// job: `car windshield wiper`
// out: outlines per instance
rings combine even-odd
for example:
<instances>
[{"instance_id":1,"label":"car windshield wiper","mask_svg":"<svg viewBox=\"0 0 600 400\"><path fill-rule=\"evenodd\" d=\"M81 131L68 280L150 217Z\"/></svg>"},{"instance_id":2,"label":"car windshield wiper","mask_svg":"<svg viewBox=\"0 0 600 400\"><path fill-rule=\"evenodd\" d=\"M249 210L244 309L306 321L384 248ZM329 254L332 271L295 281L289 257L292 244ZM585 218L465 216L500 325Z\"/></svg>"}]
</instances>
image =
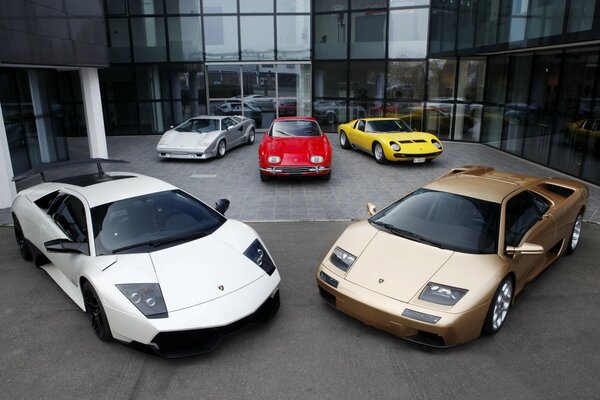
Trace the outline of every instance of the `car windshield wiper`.
<instances>
[{"instance_id":1,"label":"car windshield wiper","mask_svg":"<svg viewBox=\"0 0 600 400\"><path fill-rule=\"evenodd\" d=\"M381 226L386 229L391 233L405 238L434 246L439 248L443 248L440 242L433 241L413 232L399 228L398 228L392 224L382 222L378 221L372 221L372 223L376 225Z\"/></svg>"},{"instance_id":2,"label":"car windshield wiper","mask_svg":"<svg viewBox=\"0 0 600 400\"><path fill-rule=\"evenodd\" d=\"M288 133L284 131L279 130L275 130L275 132L286 136L295 136L292 134Z\"/></svg>"},{"instance_id":3,"label":"car windshield wiper","mask_svg":"<svg viewBox=\"0 0 600 400\"><path fill-rule=\"evenodd\" d=\"M151 240L130 245L119 248L112 250L112 254L113 254L141 246L147 246L158 247L165 244L179 241L200 238L208 235L208 232L200 231L176 236L159 239Z\"/></svg>"}]
</instances>

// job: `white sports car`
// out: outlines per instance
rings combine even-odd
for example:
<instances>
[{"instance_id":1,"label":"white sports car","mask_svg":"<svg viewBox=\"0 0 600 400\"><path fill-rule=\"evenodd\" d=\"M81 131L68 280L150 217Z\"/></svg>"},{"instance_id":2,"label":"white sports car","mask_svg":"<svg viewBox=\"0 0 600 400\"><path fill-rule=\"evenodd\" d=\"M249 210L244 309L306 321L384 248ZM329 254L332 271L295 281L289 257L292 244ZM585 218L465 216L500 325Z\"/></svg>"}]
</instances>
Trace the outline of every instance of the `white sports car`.
<instances>
[{"instance_id":1,"label":"white sports car","mask_svg":"<svg viewBox=\"0 0 600 400\"><path fill-rule=\"evenodd\" d=\"M160 355L175 357L195 354L211 350L229 333L251 323L268 321L278 310L280 276L271 256L257 233L244 223L223 217L230 201L220 199L214 209L178 188L158 179L133 173L104 172L99 164L118 160L91 159L84 161L48 164L41 169L13 178L18 181L39 173L43 177L47 169L98 163L98 173L75 176L41 183L19 192L11 207L16 240L23 258L34 261L45 270L77 305L86 312L95 334L102 340L116 339L134 345L145 345Z\"/></svg>"},{"instance_id":2,"label":"white sports car","mask_svg":"<svg viewBox=\"0 0 600 400\"><path fill-rule=\"evenodd\" d=\"M253 119L242 116L199 116L190 119L164 133L157 145L157 152L160 158L194 159L205 159L215 157L220 158L224 157L227 151L237 146L244 144L252 145L255 140L255 123Z\"/></svg>"}]
</instances>

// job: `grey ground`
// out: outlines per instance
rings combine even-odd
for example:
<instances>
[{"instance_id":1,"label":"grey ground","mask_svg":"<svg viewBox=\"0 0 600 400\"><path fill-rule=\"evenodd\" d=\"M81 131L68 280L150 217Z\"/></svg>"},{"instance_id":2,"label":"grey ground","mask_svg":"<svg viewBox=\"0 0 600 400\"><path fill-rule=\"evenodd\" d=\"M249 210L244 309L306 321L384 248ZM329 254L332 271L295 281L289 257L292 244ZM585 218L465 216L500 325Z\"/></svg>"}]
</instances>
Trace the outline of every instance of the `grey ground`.
<instances>
[{"instance_id":1,"label":"grey ground","mask_svg":"<svg viewBox=\"0 0 600 400\"><path fill-rule=\"evenodd\" d=\"M497 335L445 350L424 348L366 326L332 309L319 297L314 280L315 267L348 222L281 222L277 223L253 223L271 251L282 275L280 311L268 325L251 327L229 337L212 353L187 359L167 360L135 350L115 342L104 343L95 338L85 316L43 271L20 259L9 227L0 227L0 303L0 398L7 399L244 399L513 399L599 399L600 342L597 335L600 330L600 270L597 265L597 250L600 244L600 225L585 223L579 250L574 255L560 259L528 289L511 311L504 327Z\"/></svg>"},{"instance_id":2,"label":"grey ground","mask_svg":"<svg viewBox=\"0 0 600 400\"><path fill-rule=\"evenodd\" d=\"M132 163L120 168L149 175L166 180L190 192L211 204L220 198L231 199L231 206L227 216L245 221L299 221L346 219L360 219L365 217L365 205L369 200L381 208L410 191L440 176L451 168L464 165L489 165L498 169L539 176L567 176L558 172L480 144L445 142L445 153L433 162L426 164L396 164L378 165L371 156L360 152L340 149L337 134L329 134L333 147L333 173L330 182L311 179L281 179L269 182L261 182L259 177L257 151L262 134L258 134L255 145L238 147L219 160L193 161L159 160L155 149L160 136L124 136L107 138L109 157L127 160ZM600 187L588 183L591 194L584 220L600 223ZM69 147L72 158L88 157L86 137L70 139ZM0 214L0 224L12 223L8 209L1 209ZM26 184L36 183L35 179Z\"/></svg>"}]
</instances>

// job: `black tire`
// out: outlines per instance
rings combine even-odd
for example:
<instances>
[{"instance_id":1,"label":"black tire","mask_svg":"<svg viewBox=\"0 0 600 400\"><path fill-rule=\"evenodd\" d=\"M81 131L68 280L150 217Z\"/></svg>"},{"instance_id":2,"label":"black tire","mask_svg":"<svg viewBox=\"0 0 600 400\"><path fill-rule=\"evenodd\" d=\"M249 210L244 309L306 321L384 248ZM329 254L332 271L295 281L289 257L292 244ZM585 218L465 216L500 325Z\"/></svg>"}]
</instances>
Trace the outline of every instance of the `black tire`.
<instances>
[{"instance_id":1,"label":"black tire","mask_svg":"<svg viewBox=\"0 0 600 400\"><path fill-rule=\"evenodd\" d=\"M583 213L584 212L580 211L576 218L575 222L570 235L566 250L566 254L569 255L575 252L576 249L580 240L580 237L583 224Z\"/></svg>"},{"instance_id":2,"label":"black tire","mask_svg":"<svg viewBox=\"0 0 600 400\"><path fill-rule=\"evenodd\" d=\"M376 141L373 145L373 154L375 159L377 163L382 164L386 164L388 161L383 150L383 148L381 144L377 142Z\"/></svg>"},{"instance_id":3,"label":"black tire","mask_svg":"<svg viewBox=\"0 0 600 400\"><path fill-rule=\"evenodd\" d=\"M270 180L271 178L271 176L263 173L261 171L260 174L260 178L262 182L265 182Z\"/></svg>"},{"instance_id":4,"label":"black tire","mask_svg":"<svg viewBox=\"0 0 600 400\"><path fill-rule=\"evenodd\" d=\"M344 149L350 149L351 147L351 145L349 141L345 132L343 131L341 131L339 135L340 146Z\"/></svg>"},{"instance_id":5,"label":"black tire","mask_svg":"<svg viewBox=\"0 0 600 400\"><path fill-rule=\"evenodd\" d=\"M27 261L31 261L33 259L32 254L27 241L22 230L21 226L17 217L13 213L14 231L15 237L17 245L19 249L20 254L23 259Z\"/></svg>"},{"instance_id":6,"label":"black tire","mask_svg":"<svg viewBox=\"0 0 600 400\"><path fill-rule=\"evenodd\" d=\"M330 170L327 174L321 175L319 177L320 179L325 181L329 181L331 177L331 172Z\"/></svg>"},{"instance_id":7,"label":"black tire","mask_svg":"<svg viewBox=\"0 0 600 400\"><path fill-rule=\"evenodd\" d=\"M108 341L112 339L112 336L107 318L101 302L94 288L89 282L85 281L82 286L82 290L87 317L90 322L95 335L102 341Z\"/></svg>"},{"instance_id":8,"label":"black tire","mask_svg":"<svg viewBox=\"0 0 600 400\"><path fill-rule=\"evenodd\" d=\"M511 305L514 291L514 286L511 277L507 276L502 281L497 288L493 297L481 332L486 335L492 335L497 333L502 328Z\"/></svg>"},{"instance_id":9,"label":"black tire","mask_svg":"<svg viewBox=\"0 0 600 400\"><path fill-rule=\"evenodd\" d=\"M226 152L226 143L224 139L220 140L217 146L217 158L222 158L225 156Z\"/></svg>"},{"instance_id":10,"label":"black tire","mask_svg":"<svg viewBox=\"0 0 600 400\"><path fill-rule=\"evenodd\" d=\"M255 141L255 129L253 128L252 127L249 133L249 136L248 136L246 144L248 145L252 145Z\"/></svg>"}]
</instances>

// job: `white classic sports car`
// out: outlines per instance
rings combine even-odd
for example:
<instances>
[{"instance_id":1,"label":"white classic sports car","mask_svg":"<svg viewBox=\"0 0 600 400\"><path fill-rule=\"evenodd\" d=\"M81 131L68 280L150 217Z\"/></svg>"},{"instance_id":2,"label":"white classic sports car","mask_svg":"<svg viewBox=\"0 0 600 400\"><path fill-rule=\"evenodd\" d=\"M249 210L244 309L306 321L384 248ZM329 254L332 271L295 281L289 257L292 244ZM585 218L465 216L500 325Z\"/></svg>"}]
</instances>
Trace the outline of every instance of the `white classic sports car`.
<instances>
[{"instance_id":1,"label":"white classic sports car","mask_svg":"<svg viewBox=\"0 0 600 400\"><path fill-rule=\"evenodd\" d=\"M223 158L227 151L237 146L244 144L252 145L255 140L255 123L253 119L242 116L199 116L190 119L180 125L169 130L163 134L157 146L157 152L160 158L194 159L205 159L214 157Z\"/></svg>"},{"instance_id":2,"label":"white classic sports car","mask_svg":"<svg viewBox=\"0 0 600 400\"><path fill-rule=\"evenodd\" d=\"M120 160L91 159L83 161L49 164L13 179L18 181L40 173L43 180L45 170L92 163L98 163L98 173L75 176L41 183L19 192L11 207L16 240L23 258L34 261L49 274L64 291L88 316L95 334L102 340L116 339L136 346L145 345L160 355L175 357L196 354L211 350L229 333L248 324L268 321L278 310L280 276L271 256L257 233L244 223L223 217L230 201L220 199L214 209L178 188L158 179L133 173L103 172L100 163L114 163Z\"/></svg>"}]
</instances>

